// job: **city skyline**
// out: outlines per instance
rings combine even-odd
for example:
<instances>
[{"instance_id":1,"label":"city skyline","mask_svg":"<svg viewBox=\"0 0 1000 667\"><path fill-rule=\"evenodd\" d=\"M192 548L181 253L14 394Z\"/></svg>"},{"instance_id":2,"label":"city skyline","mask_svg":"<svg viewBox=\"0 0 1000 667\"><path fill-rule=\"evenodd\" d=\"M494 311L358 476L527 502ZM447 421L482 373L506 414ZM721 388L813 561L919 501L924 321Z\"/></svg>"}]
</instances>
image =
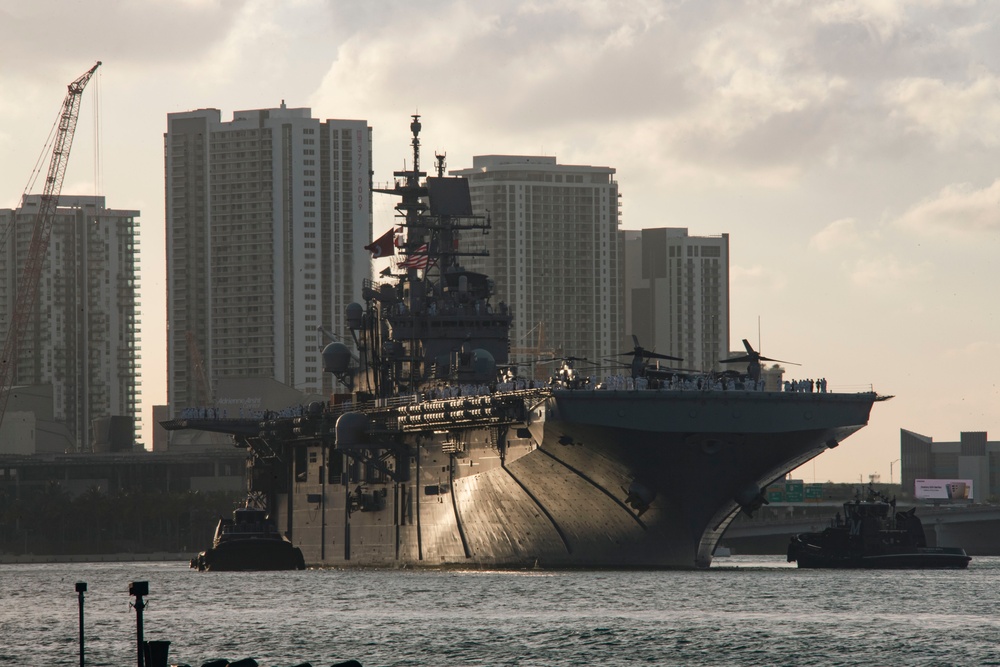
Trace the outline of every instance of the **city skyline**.
<instances>
[{"instance_id":1,"label":"city skyline","mask_svg":"<svg viewBox=\"0 0 1000 667\"><path fill-rule=\"evenodd\" d=\"M373 180L386 183L407 158L409 114L422 114L424 153L447 152L449 169L469 168L474 154L558 155L560 162L614 167L622 196L622 228L687 227L692 235L730 234L730 341L748 338L763 354L800 363L788 375L828 379L831 389L873 388L896 398L875 407L869 427L798 471L808 481L856 481L876 472L886 479L899 451L900 428L947 440L962 431L996 431L1000 348L992 286L1000 274L994 258L1000 236L1000 180L995 158L1000 136L999 8L989 4L835 3L625 3L614 6L507 2L484 8L451 1L385 8L340 3L190 2L139 6L110 1L68 6L44 1L0 9L0 149L0 207L15 208L70 81L98 60L105 62L86 91L64 195L104 195L118 207L141 211L143 423L151 426L150 405L166 402L163 136L167 114L216 107L227 117L241 109L309 106L317 118L358 118L373 127ZM374 236L390 227L392 201L375 197ZM101 128L100 159L95 155L94 126Z\"/></svg>"}]
</instances>

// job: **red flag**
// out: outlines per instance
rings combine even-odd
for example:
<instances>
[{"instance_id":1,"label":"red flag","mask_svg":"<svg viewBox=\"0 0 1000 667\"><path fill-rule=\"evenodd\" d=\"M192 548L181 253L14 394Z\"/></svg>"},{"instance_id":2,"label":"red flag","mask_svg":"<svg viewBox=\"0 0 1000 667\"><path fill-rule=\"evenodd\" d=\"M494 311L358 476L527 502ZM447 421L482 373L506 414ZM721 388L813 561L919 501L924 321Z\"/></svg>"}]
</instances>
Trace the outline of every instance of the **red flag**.
<instances>
[{"instance_id":1,"label":"red flag","mask_svg":"<svg viewBox=\"0 0 1000 667\"><path fill-rule=\"evenodd\" d=\"M391 227L385 234L375 241L368 245L364 246L365 249L371 251L373 259L384 257L392 256L395 252L393 240L395 230Z\"/></svg>"},{"instance_id":2,"label":"red flag","mask_svg":"<svg viewBox=\"0 0 1000 667\"><path fill-rule=\"evenodd\" d=\"M397 265L401 268L426 269L429 265L428 245L425 243L418 248Z\"/></svg>"}]
</instances>

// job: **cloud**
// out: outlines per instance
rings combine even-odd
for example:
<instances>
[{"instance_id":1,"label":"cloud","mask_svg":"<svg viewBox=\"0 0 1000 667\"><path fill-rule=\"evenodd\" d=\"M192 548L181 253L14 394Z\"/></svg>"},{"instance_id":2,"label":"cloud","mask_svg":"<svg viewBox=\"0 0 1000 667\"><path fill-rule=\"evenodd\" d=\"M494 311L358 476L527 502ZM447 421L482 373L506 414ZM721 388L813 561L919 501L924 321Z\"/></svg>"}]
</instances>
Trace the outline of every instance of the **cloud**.
<instances>
[{"instance_id":1,"label":"cloud","mask_svg":"<svg viewBox=\"0 0 1000 667\"><path fill-rule=\"evenodd\" d=\"M943 356L950 363L958 363L972 367L987 359L993 360L1000 359L1000 343L993 341L978 340L968 342L960 347L951 347L944 350Z\"/></svg>"},{"instance_id":2,"label":"cloud","mask_svg":"<svg viewBox=\"0 0 1000 667\"><path fill-rule=\"evenodd\" d=\"M811 237L808 244L809 249L834 257L843 257L839 264L841 274L851 286L868 294L880 295L891 294L905 295L915 284L928 282L934 276L934 266L931 262L910 258L902 259L894 254L873 254L881 245L884 229L863 229L855 218L842 218L832 222Z\"/></svg>"},{"instance_id":3,"label":"cloud","mask_svg":"<svg viewBox=\"0 0 1000 667\"><path fill-rule=\"evenodd\" d=\"M900 0L835 0L831 2L817 3L813 9L813 15L820 23L843 24L862 26L881 41L888 41L900 30L905 20L905 4Z\"/></svg>"},{"instance_id":4,"label":"cloud","mask_svg":"<svg viewBox=\"0 0 1000 667\"><path fill-rule=\"evenodd\" d=\"M898 292L910 287L915 283L927 283L933 276L934 265L929 262L909 263L890 254L880 257L861 257L850 261L845 265L852 284L867 291L878 293Z\"/></svg>"},{"instance_id":5,"label":"cloud","mask_svg":"<svg viewBox=\"0 0 1000 667\"><path fill-rule=\"evenodd\" d=\"M976 189L969 183L952 184L945 187L934 197L922 201L898 218L894 223L900 228L925 236L949 237L954 239L992 235L1000 232L1000 177L986 188Z\"/></svg>"},{"instance_id":6,"label":"cloud","mask_svg":"<svg viewBox=\"0 0 1000 667\"><path fill-rule=\"evenodd\" d=\"M218 39L227 34L247 0L189 0L182 2L159 0L136 2L129 0L103 0L99 2L64 2L60 0L35 0L21 3L7 3L6 13L0 22L0 59L6 67L30 79L40 72L49 72L56 68L85 69L87 61L81 59L81 54L92 54L93 62L99 59L125 67L148 68L151 63L175 64L199 62Z\"/></svg>"},{"instance_id":7,"label":"cloud","mask_svg":"<svg viewBox=\"0 0 1000 667\"><path fill-rule=\"evenodd\" d=\"M730 265L730 285L736 285L750 293L767 292L771 293L784 291L787 284L784 274L761 265L744 266L736 265Z\"/></svg>"},{"instance_id":8,"label":"cloud","mask_svg":"<svg viewBox=\"0 0 1000 667\"><path fill-rule=\"evenodd\" d=\"M983 12L935 2L908 3L895 0L843 0L822 4L784 0L748 4L727 0L705 3L536 1L475 6L451 1L432 2L433 10L394 3L391 21L375 21L377 12L334 6L331 20L343 36L330 51L335 53L310 101L314 109L373 120L380 139L405 136L406 114L418 111L425 115L425 130L447 125L449 137L470 137L470 142L447 147L454 155L490 152L579 155L588 163L619 165L621 155L638 156L646 168L676 182L734 184L783 190L793 186L809 173L837 170L922 151L912 140L917 121L908 119L904 81L935 80L965 85L975 54L955 35L964 30L984 41L991 36ZM400 38L400 25L432 46L414 60L411 40ZM503 143L485 146L475 136L490 135ZM397 117L403 130L386 127Z\"/></svg>"},{"instance_id":9,"label":"cloud","mask_svg":"<svg viewBox=\"0 0 1000 667\"><path fill-rule=\"evenodd\" d=\"M660 3L620 4L611 12L605 3L535 2L472 6L462 3L441 3L437 12L400 8L399 21L433 48L422 50L418 62L413 61L412 42L400 39L399 26L389 23L362 26L341 44L316 98L355 100L360 93L366 109L397 109L401 101L415 101L424 108L438 100L454 108L456 100L493 128L513 130L531 128L544 132L556 126L563 128L581 118L593 118L606 114L629 117L649 105L622 104L622 93L627 97L641 77L647 102L665 101L678 92L663 79L663 47L651 36L664 36ZM633 62L649 63L639 77Z\"/></svg>"},{"instance_id":10,"label":"cloud","mask_svg":"<svg viewBox=\"0 0 1000 667\"><path fill-rule=\"evenodd\" d=\"M970 81L948 82L942 80L922 77L908 77L889 87L885 93L886 101L892 108L890 119L900 125L903 132L933 139L940 148L972 144L993 147L1000 145L1000 75L982 72Z\"/></svg>"},{"instance_id":11,"label":"cloud","mask_svg":"<svg viewBox=\"0 0 1000 667\"><path fill-rule=\"evenodd\" d=\"M857 226L857 221L852 218L842 218L831 223L814 235L809 242L808 247L824 252L860 245L862 239Z\"/></svg>"}]
</instances>

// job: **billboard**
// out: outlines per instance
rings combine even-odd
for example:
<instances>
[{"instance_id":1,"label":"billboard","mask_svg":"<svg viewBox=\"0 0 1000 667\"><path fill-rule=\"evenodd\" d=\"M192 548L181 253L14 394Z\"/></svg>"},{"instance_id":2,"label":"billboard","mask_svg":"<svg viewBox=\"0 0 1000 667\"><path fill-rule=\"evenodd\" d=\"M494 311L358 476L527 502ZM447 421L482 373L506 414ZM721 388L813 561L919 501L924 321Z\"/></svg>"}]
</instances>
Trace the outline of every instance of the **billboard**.
<instances>
[{"instance_id":1,"label":"billboard","mask_svg":"<svg viewBox=\"0 0 1000 667\"><path fill-rule=\"evenodd\" d=\"M974 499L973 490L973 481L969 479L915 479L915 498L920 499L945 500L970 500Z\"/></svg>"}]
</instances>

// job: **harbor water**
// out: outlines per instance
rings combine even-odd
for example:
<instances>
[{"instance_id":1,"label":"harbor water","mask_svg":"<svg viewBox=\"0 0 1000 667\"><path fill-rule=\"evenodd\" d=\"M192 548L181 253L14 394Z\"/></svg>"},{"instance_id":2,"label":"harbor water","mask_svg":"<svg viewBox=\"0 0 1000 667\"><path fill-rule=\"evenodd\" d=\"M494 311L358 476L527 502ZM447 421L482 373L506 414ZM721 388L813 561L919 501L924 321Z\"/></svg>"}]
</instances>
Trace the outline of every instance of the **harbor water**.
<instances>
[{"instance_id":1,"label":"harbor water","mask_svg":"<svg viewBox=\"0 0 1000 667\"><path fill-rule=\"evenodd\" d=\"M136 665L136 617L128 592L129 581L149 581L144 617L145 639L170 641L170 661L198 665L213 658L254 658L262 665L292 665L307 661L317 666L355 658L366 667L385 665L467 666L472 665L1000 665L1000 585L1000 557L975 558L967 571L824 571L795 569L778 556L721 558L707 571L641 571L315 570L261 573L197 573L185 562L0 564L0 665L79 665L77 580L88 582L85 598L86 665Z\"/></svg>"}]
</instances>

